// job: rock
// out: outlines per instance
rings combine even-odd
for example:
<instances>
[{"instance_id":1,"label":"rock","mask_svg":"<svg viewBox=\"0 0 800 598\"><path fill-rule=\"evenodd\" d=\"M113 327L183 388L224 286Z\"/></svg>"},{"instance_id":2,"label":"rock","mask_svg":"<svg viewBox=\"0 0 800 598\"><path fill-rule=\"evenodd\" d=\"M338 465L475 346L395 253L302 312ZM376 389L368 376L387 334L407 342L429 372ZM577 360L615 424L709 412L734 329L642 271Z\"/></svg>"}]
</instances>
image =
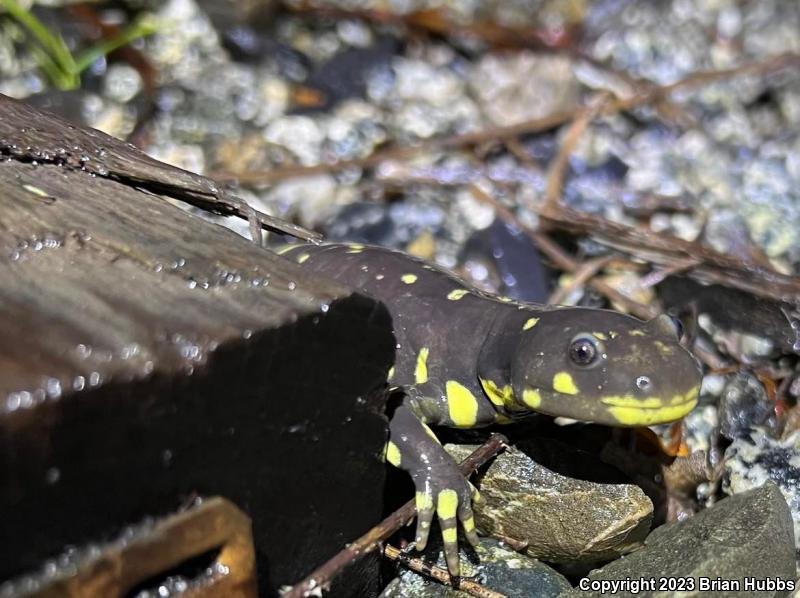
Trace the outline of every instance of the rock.
<instances>
[{"instance_id":1,"label":"rock","mask_svg":"<svg viewBox=\"0 0 800 598\"><path fill-rule=\"evenodd\" d=\"M578 83L573 75L571 61L564 56L542 55L531 52L518 52L511 54L488 54L479 61L473 70L470 79L471 90L476 95L483 111L495 125L505 126L546 116L575 104L578 97Z\"/></svg>"},{"instance_id":2,"label":"rock","mask_svg":"<svg viewBox=\"0 0 800 598\"><path fill-rule=\"evenodd\" d=\"M754 426L775 425L775 403L768 398L767 393L762 384L755 376L747 372L740 372L729 379L721 398L719 408L720 430L721 434L730 439L742 437L747 437Z\"/></svg>"},{"instance_id":3,"label":"rock","mask_svg":"<svg viewBox=\"0 0 800 598\"><path fill-rule=\"evenodd\" d=\"M776 484L769 483L761 487L723 500L714 506L684 521L658 528L647 539L645 548L593 572L579 583L569 596L601 596L600 581L617 582L629 578L635 581L655 579L656 588L643 594L650 596L673 596L679 588L674 585L659 591L658 583L677 584L684 580L685 596L709 595L705 590L716 590L713 595L748 595L771 596L785 595L795 580L794 546L791 518L788 508ZM765 586L752 587L744 585L746 579L772 582L772 590ZM719 580L729 582L731 586L704 587L700 585L704 580L708 583ZM615 596L644 595L623 587ZM730 593L719 590L735 590Z\"/></svg>"},{"instance_id":4,"label":"rock","mask_svg":"<svg viewBox=\"0 0 800 598\"><path fill-rule=\"evenodd\" d=\"M800 432L796 432L781 441L771 437L762 430L756 429L748 435L736 439L726 450L724 462L725 476L723 480L723 490L728 494L735 495L761 486L770 481L776 484L789 505L794 523L795 538L800 538Z\"/></svg>"},{"instance_id":5,"label":"rock","mask_svg":"<svg viewBox=\"0 0 800 598\"><path fill-rule=\"evenodd\" d=\"M511 550L502 543L492 539L483 539L473 553L462 550L461 562L464 569L463 574L490 589L500 592L509 598L535 596L557 596L571 589L569 582L555 570L537 560ZM414 572L407 569L390 583L382 593L380 598L460 598L469 595L429 580ZM440 545L434 541L426 551L424 555L438 557L437 566L446 568ZM480 560L476 565L475 555Z\"/></svg>"},{"instance_id":6,"label":"rock","mask_svg":"<svg viewBox=\"0 0 800 598\"><path fill-rule=\"evenodd\" d=\"M631 550L644 539L649 529L653 512L652 503L638 486L619 484L603 484L568 478L540 466L522 452L512 448L497 458L480 479L479 485L486 504L476 506L476 524L484 534L498 535L528 544L526 554L550 562L569 563L587 563L616 557ZM447 450L459 460L465 458L475 447L448 445Z\"/></svg>"}]
</instances>

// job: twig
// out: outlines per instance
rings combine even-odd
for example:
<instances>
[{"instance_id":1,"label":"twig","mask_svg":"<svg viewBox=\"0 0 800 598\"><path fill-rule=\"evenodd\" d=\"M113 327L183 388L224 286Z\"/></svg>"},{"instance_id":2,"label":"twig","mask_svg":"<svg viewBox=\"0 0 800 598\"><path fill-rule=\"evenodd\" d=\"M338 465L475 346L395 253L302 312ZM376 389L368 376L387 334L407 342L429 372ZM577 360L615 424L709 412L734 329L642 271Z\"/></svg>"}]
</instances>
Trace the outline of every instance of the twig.
<instances>
[{"instance_id":1,"label":"twig","mask_svg":"<svg viewBox=\"0 0 800 598\"><path fill-rule=\"evenodd\" d=\"M377 525L333 557L283 594L283 598L302 598L313 595L319 595L320 589L326 589L340 571L359 558L373 551L394 533L413 519L416 512L415 501L412 499ZM461 471L467 478L490 459L506 447L508 440L502 434L493 434L490 438L459 465Z\"/></svg>"},{"instance_id":2,"label":"twig","mask_svg":"<svg viewBox=\"0 0 800 598\"><path fill-rule=\"evenodd\" d=\"M575 119L584 111L585 107L572 107L541 118L524 121L510 126L492 127L459 135L438 137L410 145L378 150L369 156L309 166L289 166L266 171L251 171L238 174L226 173L212 173L210 177L222 180L237 180L242 183L272 183L289 178L338 171L349 168L364 168L374 166L388 159L400 159L415 155L422 151L464 147L494 140L501 140L551 129ZM658 101L677 91L686 90L742 75L755 74L765 74L800 65L800 54L787 53L748 63L729 69L695 73L675 83L665 86L643 86L642 91L625 98L616 99L608 103L601 109L600 114L608 115Z\"/></svg>"},{"instance_id":3,"label":"twig","mask_svg":"<svg viewBox=\"0 0 800 598\"><path fill-rule=\"evenodd\" d=\"M399 562L410 569L417 572L428 576L445 585L449 585L478 598L505 598L505 595L491 590L476 582L463 578L459 578L457 584L454 584L452 579L447 571L439 567L425 563L422 559L409 556L393 546L387 545L384 549L383 553L387 558Z\"/></svg>"},{"instance_id":4,"label":"twig","mask_svg":"<svg viewBox=\"0 0 800 598\"><path fill-rule=\"evenodd\" d=\"M800 302L800 278L786 275L757 263L744 263L738 258L720 253L702 244L611 221L602 217L560 206L554 209L539 214L543 224L549 228L589 236L601 243L656 264L671 268L679 264L682 270L688 268L697 277L706 281L717 283L781 302ZM687 266L691 262L697 262L694 266Z\"/></svg>"},{"instance_id":5,"label":"twig","mask_svg":"<svg viewBox=\"0 0 800 598\"><path fill-rule=\"evenodd\" d=\"M655 286L659 284L669 277L690 270L702 262L697 259L687 259L687 260L676 263L664 268L652 271L640 279L639 287L643 288L647 288Z\"/></svg>"},{"instance_id":6,"label":"twig","mask_svg":"<svg viewBox=\"0 0 800 598\"><path fill-rule=\"evenodd\" d=\"M579 287L584 285L614 259L613 256L605 256L586 261L581 264L574 273L573 279L566 285L558 288L553 292L548 300L548 304L557 305L562 304L571 293Z\"/></svg>"},{"instance_id":7,"label":"twig","mask_svg":"<svg viewBox=\"0 0 800 598\"><path fill-rule=\"evenodd\" d=\"M563 186L565 180L570 158L583 134L591 122L599 113L604 106L608 104L611 99L609 95L604 93L590 102L589 106L580 113L570 126L558 152L549 169L546 188L544 210L552 209L561 201Z\"/></svg>"}]
</instances>

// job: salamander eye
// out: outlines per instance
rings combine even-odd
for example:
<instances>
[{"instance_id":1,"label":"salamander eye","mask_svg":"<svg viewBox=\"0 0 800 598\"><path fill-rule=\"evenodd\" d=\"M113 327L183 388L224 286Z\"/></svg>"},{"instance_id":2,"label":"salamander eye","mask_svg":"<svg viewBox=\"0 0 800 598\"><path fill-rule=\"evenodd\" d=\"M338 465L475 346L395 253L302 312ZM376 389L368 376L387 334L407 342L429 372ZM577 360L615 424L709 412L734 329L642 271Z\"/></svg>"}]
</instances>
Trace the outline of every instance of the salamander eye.
<instances>
[{"instance_id":1,"label":"salamander eye","mask_svg":"<svg viewBox=\"0 0 800 598\"><path fill-rule=\"evenodd\" d=\"M584 367L589 366L596 362L599 356L598 343L593 337L583 335L579 335L572 340L568 350L570 359L576 364Z\"/></svg>"}]
</instances>

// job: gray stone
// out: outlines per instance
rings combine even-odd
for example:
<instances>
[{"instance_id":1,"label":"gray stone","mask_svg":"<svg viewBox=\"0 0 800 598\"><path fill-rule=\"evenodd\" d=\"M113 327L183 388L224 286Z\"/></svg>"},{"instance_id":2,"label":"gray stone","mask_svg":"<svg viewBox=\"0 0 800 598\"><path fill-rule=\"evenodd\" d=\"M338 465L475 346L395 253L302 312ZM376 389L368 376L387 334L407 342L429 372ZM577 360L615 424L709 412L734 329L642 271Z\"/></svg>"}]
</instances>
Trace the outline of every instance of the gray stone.
<instances>
[{"instance_id":1,"label":"gray stone","mask_svg":"<svg viewBox=\"0 0 800 598\"><path fill-rule=\"evenodd\" d=\"M780 490L789 505L794 523L795 539L800 538L800 432L795 432L780 440L773 438L760 429L754 429L748 434L735 439L725 452L724 465L725 474L722 489L728 494L735 495L763 485L768 481L774 482Z\"/></svg>"},{"instance_id":2,"label":"gray stone","mask_svg":"<svg viewBox=\"0 0 800 598\"><path fill-rule=\"evenodd\" d=\"M658 588L659 583L685 583L681 596L724 595L773 596L787 595L795 580L794 539L789 509L776 484L768 483L762 487L730 497L684 521L659 527L647 539L645 548L591 573L570 595L591 596L605 595L598 591L581 592L581 585L590 582L656 579L656 589L635 593L630 588L623 588L614 596L674 596L678 588ZM736 581L740 585L726 588L722 586L701 588L703 579L713 581ZM772 582L772 589L763 586L752 588L745 585L746 579ZM776 579L784 582L782 589Z\"/></svg>"},{"instance_id":3,"label":"gray stone","mask_svg":"<svg viewBox=\"0 0 800 598\"><path fill-rule=\"evenodd\" d=\"M545 597L558 596L571 589L569 582L560 574L550 567L537 560L513 551L496 540L482 539L481 544L475 548L474 555L467 555L463 549L461 558L463 575L510 598L525 598L530 596ZM411 570L406 570L388 585L380 598L462 598L469 594L428 580ZM434 542L424 555L438 556L437 566L446 568L440 545ZM475 562L475 555L480 562Z\"/></svg>"},{"instance_id":4,"label":"gray stone","mask_svg":"<svg viewBox=\"0 0 800 598\"><path fill-rule=\"evenodd\" d=\"M536 463L525 454L513 448L496 458L481 479L480 489L486 503L476 505L476 523L479 530L489 535L497 535L527 544L526 554L549 562L570 563L587 563L614 558L631 550L642 542L650 529L653 509L651 502L638 486L623 484L603 484L568 478L553 472ZM466 457L475 447L447 445L447 450L459 460Z\"/></svg>"}]
</instances>

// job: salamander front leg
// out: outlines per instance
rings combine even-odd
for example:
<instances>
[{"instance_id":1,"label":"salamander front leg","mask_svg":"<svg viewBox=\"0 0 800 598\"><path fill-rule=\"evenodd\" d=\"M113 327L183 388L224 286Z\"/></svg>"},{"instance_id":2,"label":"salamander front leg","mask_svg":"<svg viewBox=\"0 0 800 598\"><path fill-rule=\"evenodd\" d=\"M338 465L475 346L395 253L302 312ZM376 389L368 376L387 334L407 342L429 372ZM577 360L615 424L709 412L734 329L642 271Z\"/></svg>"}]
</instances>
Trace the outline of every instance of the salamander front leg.
<instances>
[{"instance_id":1,"label":"salamander front leg","mask_svg":"<svg viewBox=\"0 0 800 598\"><path fill-rule=\"evenodd\" d=\"M427 544L430 528L434 513L438 516L443 538L445 556L450 574L457 577L460 573L456 522L460 522L468 541L474 546L478 544L471 504L481 500L478 492L461 473L452 457L447 454L429 427L419 420L405 403L396 410L390 424L390 439L386 448L386 460L399 468L409 472L415 485L417 513L416 549L423 550Z\"/></svg>"}]
</instances>

